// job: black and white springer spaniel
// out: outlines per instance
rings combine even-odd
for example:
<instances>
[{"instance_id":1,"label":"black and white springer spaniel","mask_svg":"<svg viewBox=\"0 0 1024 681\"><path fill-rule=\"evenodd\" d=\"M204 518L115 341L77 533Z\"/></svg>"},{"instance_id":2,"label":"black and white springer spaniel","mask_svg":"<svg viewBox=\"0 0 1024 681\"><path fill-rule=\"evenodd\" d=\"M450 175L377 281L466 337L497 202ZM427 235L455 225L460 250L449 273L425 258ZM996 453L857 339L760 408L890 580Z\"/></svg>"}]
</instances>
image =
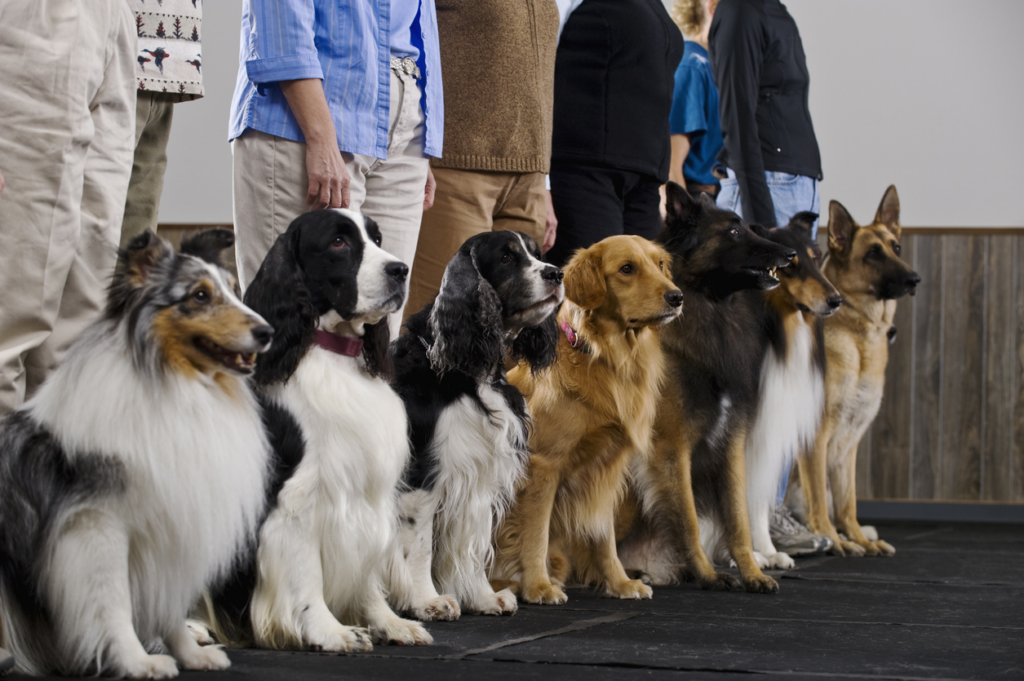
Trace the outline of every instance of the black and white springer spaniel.
<instances>
[{"instance_id":1,"label":"black and white springer spaniel","mask_svg":"<svg viewBox=\"0 0 1024 681\"><path fill-rule=\"evenodd\" d=\"M477 235L467 240L447 267L437 299L407 321L407 333L394 342L395 388L406 404L414 457L406 479L411 489L401 498L405 566L414 584L412 601L404 606L422 618L451 619L460 615L423 607L438 600L435 582L442 592L453 594L465 612L498 615L517 611L517 599L508 589L495 593L486 576L492 558L492 528L511 501L526 464L528 415L524 397L506 381L505 358L527 362L537 372L554 362L557 337L555 314L563 299L562 271L541 261L539 248L531 238L518 232L502 231Z\"/></svg>"},{"instance_id":2,"label":"black and white springer spaniel","mask_svg":"<svg viewBox=\"0 0 1024 681\"><path fill-rule=\"evenodd\" d=\"M403 402L386 382L392 372L386 316L399 308L405 298L408 267L381 248L381 232L372 220L349 210L322 210L298 217L275 243L245 294L245 301L277 329L271 349L259 358L254 376L277 466L267 516L261 526L256 555L224 589L212 596L208 622L222 638L266 647L338 651L369 650L371 640L409 644L429 644L432 638L420 623L400 618L389 605L386 594L406 601L401 584L390 584L388 568L398 547L398 488L410 457Z\"/></svg>"}]
</instances>

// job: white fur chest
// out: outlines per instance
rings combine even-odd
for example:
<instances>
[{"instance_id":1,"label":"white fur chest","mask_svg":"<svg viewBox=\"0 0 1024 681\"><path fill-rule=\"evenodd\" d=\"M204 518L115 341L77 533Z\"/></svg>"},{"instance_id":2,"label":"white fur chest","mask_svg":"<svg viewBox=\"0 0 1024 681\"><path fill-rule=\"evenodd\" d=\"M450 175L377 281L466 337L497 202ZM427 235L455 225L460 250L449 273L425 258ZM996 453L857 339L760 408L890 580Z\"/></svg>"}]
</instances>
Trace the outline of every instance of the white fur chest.
<instances>
[{"instance_id":1,"label":"white fur chest","mask_svg":"<svg viewBox=\"0 0 1024 681\"><path fill-rule=\"evenodd\" d=\"M114 457L124 465L127 484L126 493L100 500L124 525L131 543L134 603L140 634L168 618L182 617L190 602L212 577L229 569L240 545L252 536L263 507L269 448L254 396L239 382L226 391L210 378L190 379L171 373L160 379L146 379L135 372L123 348L114 343L107 347L78 353L64 364L29 405L33 416L49 427L71 457L96 454Z\"/></svg>"},{"instance_id":2,"label":"white fur chest","mask_svg":"<svg viewBox=\"0 0 1024 681\"><path fill-rule=\"evenodd\" d=\"M515 486L525 467L526 434L524 426L508 406L503 396L490 385L478 386L478 395L489 413L485 414L470 396L465 396L444 410L438 420L432 448L437 454L438 476L437 487L444 490L446 495L462 495L472 490L486 497L497 497L502 505L509 503Z\"/></svg>"},{"instance_id":3,"label":"white fur chest","mask_svg":"<svg viewBox=\"0 0 1024 681\"><path fill-rule=\"evenodd\" d=\"M409 454L406 417L403 402L383 380L370 377L362 369L361 360L335 354L314 346L303 359L290 379L270 392L270 397L288 409L301 426L306 445L303 459L289 486L295 478L313 476L314 492L332 500L341 495L352 501L358 499L374 506L393 503L396 486L407 463Z\"/></svg>"},{"instance_id":4,"label":"white fur chest","mask_svg":"<svg viewBox=\"0 0 1024 681\"><path fill-rule=\"evenodd\" d=\"M814 345L813 328L801 320L788 335L786 356L782 357L770 349L767 354L762 369L760 400L757 415L746 445L748 490L758 487L765 488L757 495L771 498L787 462L801 449L810 446L814 439L824 406L824 377L813 359Z\"/></svg>"}]
</instances>

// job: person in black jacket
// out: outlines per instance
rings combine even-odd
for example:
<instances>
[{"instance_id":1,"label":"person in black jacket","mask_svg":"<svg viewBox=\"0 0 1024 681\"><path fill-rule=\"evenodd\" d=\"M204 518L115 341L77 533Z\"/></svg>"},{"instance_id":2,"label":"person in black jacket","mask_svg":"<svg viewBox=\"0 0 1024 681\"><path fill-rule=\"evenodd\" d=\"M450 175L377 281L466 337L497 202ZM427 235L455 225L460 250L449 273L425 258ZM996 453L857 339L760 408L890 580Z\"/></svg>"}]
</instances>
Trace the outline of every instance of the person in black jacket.
<instances>
[{"instance_id":1,"label":"person in black jacket","mask_svg":"<svg viewBox=\"0 0 1024 681\"><path fill-rule=\"evenodd\" d=\"M802 43L795 21L780 0L721 0L714 15L709 34L709 55L720 98L720 115L725 147L717 158L729 170L717 200L718 207L737 212L747 221L770 227L785 225L799 211L819 212L818 182L822 179L821 160L808 106L809 75Z\"/></svg>"},{"instance_id":2,"label":"person in black jacket","mask_svg":"<svg viewBox=\"0 0 1024 681\"><path fill-rule=\"evenodd\" d=\"M585 0L570 14L561 35L556 56L551 171L551 196L558 227L556 242L545 258L556 265L564 264L577 249L587 247L608 236L627 233L653 239L660 231L659 188L669 178L669 119L676 68L683 54L683 37L669 16L661 0Z\"/></svg>"}]
</instances>

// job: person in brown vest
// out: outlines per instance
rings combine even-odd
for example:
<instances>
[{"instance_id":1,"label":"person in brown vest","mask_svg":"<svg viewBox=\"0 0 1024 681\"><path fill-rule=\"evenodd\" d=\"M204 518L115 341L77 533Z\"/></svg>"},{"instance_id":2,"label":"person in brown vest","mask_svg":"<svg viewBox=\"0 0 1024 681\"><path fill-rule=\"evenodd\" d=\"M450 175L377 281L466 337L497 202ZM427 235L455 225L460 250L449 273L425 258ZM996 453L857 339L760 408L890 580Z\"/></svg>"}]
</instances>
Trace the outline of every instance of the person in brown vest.
<instances>
[{"instance_id":1,"label":"person in brown vest","mask_svg":"<svg viewBox=\"0 0 1024 681\"><path fill-rule=\"evenodd\" d=\"M436 0L445 105L443 157L430 159L437 185L433 209L424 213L410 285L406 316L415 313L436 297L446 265L466 239L478 233L495 230L517 230L532 236L545 251L554 243L555 225L545 184L551 149L554 71L559 15L555 0Z\"/></svg>"}]
</instances>

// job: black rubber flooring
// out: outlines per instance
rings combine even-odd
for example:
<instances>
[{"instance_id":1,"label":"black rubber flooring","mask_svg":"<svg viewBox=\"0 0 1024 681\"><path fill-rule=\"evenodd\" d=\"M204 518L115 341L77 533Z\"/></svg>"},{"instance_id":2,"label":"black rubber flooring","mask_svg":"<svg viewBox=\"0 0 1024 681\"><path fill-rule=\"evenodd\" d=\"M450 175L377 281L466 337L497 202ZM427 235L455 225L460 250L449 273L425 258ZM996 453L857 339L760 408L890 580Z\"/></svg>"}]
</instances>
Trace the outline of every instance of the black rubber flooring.
<instances>
[{"instance_id":1,"label":"black rubber flooring","mask_svg":"<svg viewBox=\"0 0 1024 681\"><path fill-rule=\"evenodd\" d=\"M705 592L693 585L655 589L653 600L627 602L602 598L586 590L569 590L570 602L560 607L523 605L513 618L465 616L457 622L429 624L436 645L416 648L377 646L373 652L348 656L244 650L229 651L234 667L223 673L182 674L194 678L291 680L340 679L554 679L573 681L692 679L749 679L751 674L791 679L1024 679L1024 525L877 523L881 535L898 549L895 558L799 558L796 570L774 574L781 586L779 595Z\"/></svg>"}]
</instances>

